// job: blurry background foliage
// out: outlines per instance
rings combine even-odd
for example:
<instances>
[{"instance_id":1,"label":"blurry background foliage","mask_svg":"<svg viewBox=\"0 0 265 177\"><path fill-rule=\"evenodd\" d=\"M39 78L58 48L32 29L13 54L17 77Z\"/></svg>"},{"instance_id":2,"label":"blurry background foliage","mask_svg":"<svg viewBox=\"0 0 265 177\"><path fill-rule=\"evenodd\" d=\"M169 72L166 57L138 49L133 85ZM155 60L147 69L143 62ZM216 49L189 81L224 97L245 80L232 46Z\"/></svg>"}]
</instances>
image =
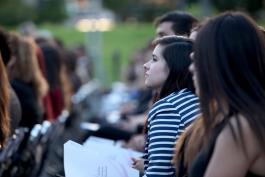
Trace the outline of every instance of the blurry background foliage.
<instances>
[{"instance_id":1,"label":"blurry background foliage","mask_svg":"<svg viewBox=\"0 0 265 177\"><path fill-rule=\"evenodd\" d=\"M242 10L247 12L255 18L260 24L264 24L265 15L265 0L102 0L104 8L108 9L114 12L117 19L117 23L112 31L106 32L103 33L103 62L105 70L105 74L109 77L106 79L110 82L120 78L116 75L114 71L117 67L114 62L115 58L120 60L121 67L126 66L131 54L136 50L146 45L147 41L151 39L154 35L154 29L153 22L156 17L168 11L175 10L184 10L189 12L202 20L204 16L211 15L227 10ZM77 31L73 26L65 25L68 18L66 7L67 0L0 0L0 24L5 27L12 30L17 29L22 22L31 21L35 23L39 29L47 29L57 38L63 41L68 47L86 43L87 38L84 33Z\"/></svg>"},{"instance_id":2,"label":"blurry background foliage","mask_svg":"<svg viewBox=\"0 0 265 177\"><path fill-rule=\"evenodd\" d=\"M37 23L48 22L55 23L62 22L67 18L67 14L65 8L65 1L63 0L0 0L0 21L1 25L10 26L15 26L25 21L32 21Z\"/></svg>"},{"instance_id":3,"label":"blurry background foliage","mask_svg":"<svg viewBox=\"0 0 265 177\"><path fill-rule=\"evenodd\" d=\"M168 11L173 10L185 10L190 11L192 7L197 6L201 7L205 3L209 4L208 8L214 9L218 12L228 10L242 10L246 11L251 14L254 18L259 19L263 18L264 14L265 0L119 0L102 0L104 7L113 11L117 17L118 21L122 22L127 21L133 20L141 22L152 22L154 18ZM29 20L39 24L44 22L55 23L59 23L64 21L68 18L65 6L66 2L71 0L0 0L0 21L1 25L15 26L22 22ZM203 16L203 12L200 13L199 16Z\"/></svg>"}]
</instances>

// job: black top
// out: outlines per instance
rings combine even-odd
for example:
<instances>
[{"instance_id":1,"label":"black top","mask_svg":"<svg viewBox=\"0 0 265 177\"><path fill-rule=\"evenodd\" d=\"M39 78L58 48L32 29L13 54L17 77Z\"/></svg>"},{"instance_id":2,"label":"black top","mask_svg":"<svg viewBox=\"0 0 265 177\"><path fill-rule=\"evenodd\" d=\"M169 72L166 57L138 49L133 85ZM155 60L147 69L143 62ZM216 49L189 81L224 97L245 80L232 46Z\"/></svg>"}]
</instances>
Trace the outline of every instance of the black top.
<instances>
[{"instance_id":1,"label":"black top","mask_svg":"<svg viewBox=\"0 0 265 177\"><path fill-rule=\"evenodd\" d=\"M20 122L20 126L27 127L31 129L35 124L40 123L41 123L41 110L39 106L35 92L31 85L20 80L15 79L11 81L11 85L12 87L16 93L18 98L21 105L22 113L21 121Z\"/></svg>"},{"instance_id":2,"label":"black top","mask_svg":"<svg viewBox=\"0 0 265 177\"><path fill-rule=\"evenodd\" d=\"M188 174L189 177L203 177L210 160L212 156L216 141L217 138L220 133L225 126L226 124L227 123L223 121L223 122L217 125L209 141L208 145L203 148L198 154L193 161L189 169ZM246 175L246 177L259 177L259 176L254 174L250 172L249 171Z\"/></svg>"},{"instance_id":3,"label":"black top","mask_svg":"<svg viewBox=\"0 0 265 177\"><path fill-rule=\"evenodd\" d=\"M9 105L10 124L11 131L11 135L15 133L15 128L16 130L19 126L19 124L21 120L22 114L21 105L19 100L15 92L11 86L9 89L10 100Z\"/></svg>"}]
</instances>

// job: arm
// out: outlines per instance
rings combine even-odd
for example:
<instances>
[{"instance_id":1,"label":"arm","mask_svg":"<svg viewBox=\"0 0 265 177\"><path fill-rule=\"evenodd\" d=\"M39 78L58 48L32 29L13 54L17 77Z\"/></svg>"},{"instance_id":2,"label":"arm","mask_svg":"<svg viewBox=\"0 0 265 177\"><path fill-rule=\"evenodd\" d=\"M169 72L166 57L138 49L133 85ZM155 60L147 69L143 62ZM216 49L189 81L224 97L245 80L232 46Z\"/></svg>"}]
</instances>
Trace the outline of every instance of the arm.
<instances>
[{"instance_id":1,"label":"arm","mask_svg":"<svg viewBox=\"0 0 265 177\"><path fill-rule=\"evenodd\" d=\"M205 177L224 177L222 176L231 177L244 177L250 169L251 163L257 158L260 151L258 143L252 131L247 122L244 118L239 118L242 126L243 142L244 141L242 145L240 142L235 142L234 138L233 138L231 129L227 125L218 137L213 154L206 171ZM239 130L236 124L236 120L232 117L231 123L235 131L237 139L239 139ZM247 147L245 152L243 146Z\"/></svg>"}]
</instances>

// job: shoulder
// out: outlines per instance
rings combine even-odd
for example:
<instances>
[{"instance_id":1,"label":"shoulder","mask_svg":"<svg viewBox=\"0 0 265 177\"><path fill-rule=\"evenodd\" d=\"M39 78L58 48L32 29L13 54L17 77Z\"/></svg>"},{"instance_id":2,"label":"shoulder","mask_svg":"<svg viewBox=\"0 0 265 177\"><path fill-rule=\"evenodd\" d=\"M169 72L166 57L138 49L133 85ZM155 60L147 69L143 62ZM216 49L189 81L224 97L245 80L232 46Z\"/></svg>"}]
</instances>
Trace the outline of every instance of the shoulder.
<instances>
[{"instance_id":1,"label":"shoulder","mask_svg":"<svg viewBox=\"0 0 265 177\"><path fill-rule=\"evenodd\" d=\"M157 101L154 105L154 106L159 105L165 103L173 105L178 104L185 103L187 101L192 100L190 101L194 100L195 102L199 102L199 100L197 96L192 93L192 92L187 89L183 89L177 92L174 92L163 98Z\"/></svg>"},{"instance_id":2,"label":"shoulder","mask_svg":"<svg viewBox=\"0 0 265 177\"><path fill-rule=\"evenodd\" d=\"M235 117L231 117L225 125L224 123L224 127L217 137L214 149L209 164L208 164L205 176L208 177L214 176L217 177L227 176L228 177L238 177L245 176L250 169L253 163L258 157L260 153L259 146L252 130L246 118L242 116Z\"/></svg>"},{"instance_id":3,"label":"shoulder","mask_svg":"<svg viewBox=\"0 0 265 177\"><path fill-rule=\"evenodd\" d=\"M166 97L162 99L161 99L154 104L149 112L148 118L148 122L149 121L155 117L162 114L166 114L166 115L171 117L172 116L176 117L179 116L178 111L177 113L175 106L172 104L173 103L167 100L171 98L177 93L172 93Z\"/></svg>"},{"instance_id":4,"label":"shoulder","mask_svg":"<svg viewBox=\"0 0 265 177\"><path fill-rule=\"evenodd\" d=\"M166 100L169 102L176 106L176 107L181 109L182 108L192 104L199 104L199 98L190 91L188 89L184 89L178 92L175 92L174 95L173 95L169 98Z\"/></svg>"},{"instance_id":5,"label":"shoulder","mask_svg":"<svg viewBox=\"0 0 265 177\"><path fill-rule=\"evenodd\" d=\"M181 91L171 93L171 94L164 98L156 102L149 113L154 113L158 111L162 111L166 109L177 112L181 112L181 110L186 109L190 109L188 108L195 109L199 109L199 100L197 96L187 89L186 89L179 90Z\"/></svg>"},{"instance_id":6,"label":"shoulder","mask_svg":"<svg viewBox=\"0 0 265 177\"><path fill-rule=\"evenodd\" d=\"M175 98L177 94L178 93L174 92L165 97L161 99L154 103L150 111L149 110L149 114L152 114L160 112L169 111L174 111L176 110L174 105L172 101L171 100Z\"/></svg>"},{"instance_id":7,"label":"shoulder","mask_svg":"<svg viewBox=\"0 0 265 177\"><path fill-rule=\"evenodd\" d=\"M217 139L217 145L220 144L228 144L238 149L239 153L241 151L248 161L252 161L260 154L261 150L260 146L252 128L251 128L249 123L245 117L241 115L240 115L236 117L231 117L228 123L221 132Z\"/></svg>"},{"instance_id":8,"label":"shoulder","mask_svg":"<svg viewBox=\"0 0 265 177\"><path fill-rule=\"evenodd\" d=\"M187 125L192 122L195 118L199 116L200 114L199 98L190 91L188 89L184 89L179 92L173 97L169 100L174 106L176 110L181 116L183 120L182 121Z\"/></svg>"}]
</instances>

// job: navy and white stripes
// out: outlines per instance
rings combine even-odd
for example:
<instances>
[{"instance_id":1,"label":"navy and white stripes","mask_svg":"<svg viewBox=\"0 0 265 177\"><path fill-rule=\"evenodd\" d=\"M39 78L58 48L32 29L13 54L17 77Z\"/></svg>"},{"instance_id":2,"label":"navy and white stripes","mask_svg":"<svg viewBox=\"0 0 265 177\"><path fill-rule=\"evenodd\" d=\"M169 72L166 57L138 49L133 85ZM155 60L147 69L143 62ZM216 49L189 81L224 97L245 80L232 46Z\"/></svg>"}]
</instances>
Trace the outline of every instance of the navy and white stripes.
<instances>
[{"instance_id":1,"label":"navy and white stripes","mask_svg":"<svg viewBox=\"0 0 265 177\"><path fill-rule=\"evenodd\" d=\"M149 113L148 118L148 123L147 127L148 131L145 148L144 160L145 166L145 177L170 177L175 176L175 170L171 163L174 151L175 143L178 138L181 134L200 113L199 108L199 103L198 98L186 89L171 94L155 103Z\"/></svg>"}]
</instances>

